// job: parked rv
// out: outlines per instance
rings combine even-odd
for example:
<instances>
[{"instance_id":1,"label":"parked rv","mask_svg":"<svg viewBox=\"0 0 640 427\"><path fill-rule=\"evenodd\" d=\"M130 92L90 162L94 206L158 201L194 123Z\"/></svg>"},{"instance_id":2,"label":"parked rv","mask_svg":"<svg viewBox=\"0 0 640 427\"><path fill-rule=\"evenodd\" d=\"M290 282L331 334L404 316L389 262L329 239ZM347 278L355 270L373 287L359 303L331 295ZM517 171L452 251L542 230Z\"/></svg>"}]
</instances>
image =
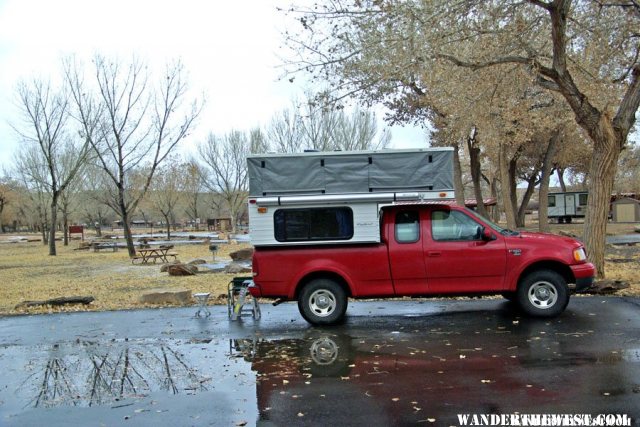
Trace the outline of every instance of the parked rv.
<instances>
[{"instance_id":1,"label":"parked rv","mask_svg":"<svg viewBox=\"0 0 640 427\"><path fill-rule=\"evenodd\" d=\"M571 223L574 218L584 218L586 214L588 196L588 192L561 192L557 193L550 193L548 196L548 218L556 220L559 223Z\"/></svg>"},{"instance_id":2,"label":"parked rv","mask_svg":"<svg viewBox=\"0 0 640 427\"><path fill-rule=\"evenodd\" d=\"M587 261L585 249L579 241L564 237L506 230L453 202L452 153L450 149L390 150L386 151L250 156L248 160L250 183L249 212L251 233L254 246L252 295L256 297L298 301L299 312L310 323L320 325L340 322L345 316L348 298L377 298L411 296L500 294L515 301L528 314L545 317L559 315L568 304L570 293L589 287L595 274L595 267Z\"/></svg>"}]
</instances>

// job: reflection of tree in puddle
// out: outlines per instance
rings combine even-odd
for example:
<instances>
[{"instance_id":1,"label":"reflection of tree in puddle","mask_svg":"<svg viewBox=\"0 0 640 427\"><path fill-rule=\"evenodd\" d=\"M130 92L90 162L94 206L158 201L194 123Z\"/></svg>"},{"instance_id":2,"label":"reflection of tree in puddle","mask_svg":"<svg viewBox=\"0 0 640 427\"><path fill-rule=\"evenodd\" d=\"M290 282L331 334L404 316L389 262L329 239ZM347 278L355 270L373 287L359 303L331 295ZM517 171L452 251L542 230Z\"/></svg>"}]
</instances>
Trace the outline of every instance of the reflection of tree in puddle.
<instances>
[{"instance_id":1,"label":"reflection of tree in puddle","mask_svg":"<svg viewBox=\"0 0 640 427\"><path fill-rule=\"evenodd\" d=\"M64 405L83 406L103 405L129 397L140 397L155 391L166 391L172 394L187 392L193 393L207 390L206 382L210 379L200 376L196 369L192 368L184 356L169 345L161 345L118 343L107 346L103 343L79 342L73 345L54 345L41 369L36 369L22 384L20 389L35 390L35 395L26 406L41 407L52 407Z\"/></svg>"},{"instance_id":2,"label":"reflection of tree in puddle","mask_svg":"<svg viewBox=\"0 0 640 427\"><path fill-rule=\"evenodd\" d=\"M68 370L63 359L53 358L47 362L44 370L43 377L38 394L25 406L32 406L36 407L43 406L48 407L63 404L68 396L75 396L77 393L67 374ZM27 379L27 381L32 378L37 374L34 374ZM72 401L71 403L75 406L78 402Z\"/></svg>"}]
</instances>

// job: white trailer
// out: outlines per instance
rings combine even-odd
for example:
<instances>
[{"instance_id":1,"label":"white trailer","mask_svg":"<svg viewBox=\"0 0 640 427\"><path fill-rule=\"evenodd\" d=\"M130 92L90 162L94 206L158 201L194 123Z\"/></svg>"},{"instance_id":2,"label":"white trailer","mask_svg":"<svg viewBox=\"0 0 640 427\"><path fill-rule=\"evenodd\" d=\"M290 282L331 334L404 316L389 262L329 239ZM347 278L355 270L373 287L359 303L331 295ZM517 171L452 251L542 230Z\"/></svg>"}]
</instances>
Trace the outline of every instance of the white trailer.
<instances>
[{"instance_id":1,"label":"white trailer","mask_svg":"<svg viewBox=\"0 0 640 427\"><path fill-rule=\"evenodd\" d=\"M548 215L549 219L555 219L559 223L571 223L574 218L585 218L587 208L588 192L560 192L558 193L549 193L548 198Z\"/></svg>"},{"instance_id":2,"label":"white trailer","mask_svg":"<svg viewBox=\"0 0 640 427\"><path fill-rule=\"evenodd\" d=\"M391 150L344 152L313 152L309 153L252 155L248 157L249 187L249 217L251 241L254 246L280 246L373 243L380 242L379 210L382 205L411 200L450 200L454 198L452 160L453 152L451 148L434 148L415 150Z\"/></svg>"}]
</instances>

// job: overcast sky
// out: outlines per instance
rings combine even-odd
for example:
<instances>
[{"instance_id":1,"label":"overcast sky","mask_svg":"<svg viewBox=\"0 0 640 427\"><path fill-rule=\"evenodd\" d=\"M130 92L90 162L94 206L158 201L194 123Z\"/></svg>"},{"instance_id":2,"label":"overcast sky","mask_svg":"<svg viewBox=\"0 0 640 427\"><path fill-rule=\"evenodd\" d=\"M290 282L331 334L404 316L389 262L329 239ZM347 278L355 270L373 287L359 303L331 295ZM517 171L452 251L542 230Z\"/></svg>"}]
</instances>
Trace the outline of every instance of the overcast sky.
<instances>
[{"instance_id":1,"label":"overcast sky","mask_svg":"<svg viewBox=\"0 0 640 427\"><path fill-rule=\"evenodd\" d=\"M304 88L278 79L281 75L282 31L295 23L276 10L277 6L286 7L291 0L231 0L227 1L187 0L176 1L158 0L112 0L107 2L86 0L0 0L0 167L10 166L19 139L8 124L18 122L15 105L15 86L21 79L58 77L60 73L60 59L73 53L89 61L95 53L117 56L127 62L135 53L152 66L160 68L173 59L181 59L189 73L189 81L193 92L205 94L206 105L193 138L187 142L192 145L209 132L223 134L233 129L248 130L257 126L265 126L276 112L290 105L292 97L302 95ZM392 128L393 146L397 148L425 147L425 133L416 129Z\"/></svg>"}]
</instances>

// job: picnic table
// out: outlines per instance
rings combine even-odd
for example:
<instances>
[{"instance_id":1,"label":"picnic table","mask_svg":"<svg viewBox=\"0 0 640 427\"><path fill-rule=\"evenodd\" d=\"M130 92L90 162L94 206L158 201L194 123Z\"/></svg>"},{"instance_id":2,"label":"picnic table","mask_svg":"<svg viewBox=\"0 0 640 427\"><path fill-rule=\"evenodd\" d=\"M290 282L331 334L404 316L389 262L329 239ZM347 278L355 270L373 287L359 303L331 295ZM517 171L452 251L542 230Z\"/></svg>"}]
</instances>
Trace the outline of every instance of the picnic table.
<instances>
[{"instance_id":1,"label":"picnic table","mask_svg":"<svg viewBox=\"0 0 640 427\"><path fill-rule=\"evenodd\" d=\"M151 262L151 261L155 264L158 260L163 263L169 262L169 257L173 257L174 261L176 259L178 254L174 252L170 252L171 249L173 249L173 245L166 245L153 248L142 248L137 250L137 255L132 258L132 263L136 263L136 261L140 261L140 264L147 264Z\"/></svg>"}]
</instances>

